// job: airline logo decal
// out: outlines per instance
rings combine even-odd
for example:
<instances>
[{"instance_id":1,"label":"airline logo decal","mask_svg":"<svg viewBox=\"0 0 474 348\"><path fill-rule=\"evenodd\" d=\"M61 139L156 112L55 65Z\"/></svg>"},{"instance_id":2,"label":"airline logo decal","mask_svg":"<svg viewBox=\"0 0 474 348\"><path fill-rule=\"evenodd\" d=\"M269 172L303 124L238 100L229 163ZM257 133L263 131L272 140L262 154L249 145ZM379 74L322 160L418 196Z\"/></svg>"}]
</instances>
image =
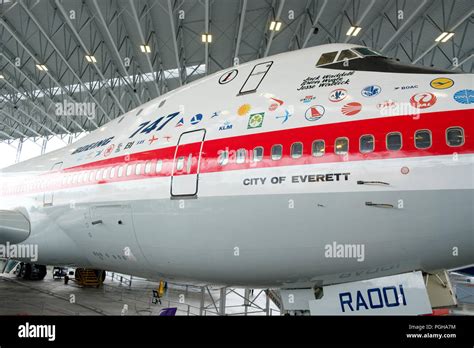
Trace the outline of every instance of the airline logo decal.
<instances>
[{"instance_id":1,"label":"airline logo decal","mask_svg":"<svg viewBox=\"0 0 474 348\"><path fill-rule=\"evenodd\" d=\"M249 104L244 104L240 106L237 111L238 116L244 116L249 113L251 109L251 105Z\"/></svg>"},{"instance_id":2,"label":"airline logo decal","mask_svg":"<svg viewBox=\"0 0 474 348\"><path fill-rule=\"evenodd\" d=\"M79 147L75 151L71 153L72 155L75 154L93 149L95 148L104 146L110 143L114 138L114 136L104 139L94 143Z\"/></svg>"},{"instance_id":3,"label":"airline logo decal","mask_svg":"<svg viewBox=\"0 0 474 348\"><path fill-rule=\"evenodd\" d=\"M152 144L159 139L160 138L158 138L153 135L152 138L148 139L148 141L150 145Z\"/></svg>"},{"instance_id":4,"label":"airline logo decal","mask_svg":"<svg viewBox=\"0 0 474 348\"><path fill-rule=\"evenodd\" d=\"M456 102L463 104L470 104L474 103L474 90L470 89L465 89L456 92L453 97Z\"/></svg>"},{"instance_id":5,"label":"airline logo decal","mask_svg":"<svg viewBox=\"0 0 474 348\"><path fill-rule=\"evenodd\" d=\"M115 146L116 145L112 144L106 148L104 152L104 157L108 157L113 151L115 147Z\"/></svg>"},{"instance_id":6,"label":"airline logo decal","mask_svg":"<svg viewBox=\"0 0 474 348\"><path fill-rule=\"evenodd\" d=\"M332 91L329 96L329 100L332 102L337 102L341 101L346 98L348 94L346 89L336 89Z\"/></svg>"},{"instance_id":7,"label":"airline logo decal","mask_svg":"<svg viewBox=\"0 0 474 348\"><path fill-rule=\"evenodd\" d=\"M392 100L389 100L385 101L376 105L376 107L380 110L390 108L392 108L396 106L396 103Z\"/></svg>"},{"instance_id":8,"label":"airline logo decal","mask_svg":"<svg viewBox=\"0 0 474 348\"><path fill-rule=\"evenodd\" d=\"M190 123L193 125L195 125L201 122L203 118L203 115L201 114L197 114L191 118Z\"/></svg>"},{"instance_id":9,"label":"airline logo decal","mask_svg":"<svg viewBox=\"0 0 474 348\"><path fill-rule=\"evenodd\" d=\"M325 108L321 105L314 105L312 106L306 110L305 114L305 118L309 121L316 121L320 119L324 114L325 112Z\"/></svg>"},{"instance_id":10,"label":"airline logo decal","mask_svg":"<svg viewBox=\"0 0 474 348\"><path fill-rule=\"evenodd\" d=\"M435 95L431 93L427 92L423 93L419 93L414 95L410 98L410 102L412 106L419 109L423 109L428 108L432 106L436 103L437 99Z\"/></svg>"},{"instance_id":11,"label":"airline logo decal","mask_svg":"<svg viewBox=\"0 0 474 348\"><path fill-rule=\"evenodd\" d=\"M184 126L184 118L181 118L177 123L175 127L179 127Z\"/></svg>"},{"instance_id":12,"label":"airline logo decal","mask_svg":"<svg viewBox=\"0 0 474 348\"><path fill-rule=\"evenodd\" d=\"M262 113L251 114L249 117L249 120L247 129L251 129L258 128L262 127L265 113L264 115L263 111Z\"/></svg>"},{"instance_id":13,"label":"airline logo decal","mask_svg":"<svg viewBox=\"0 0 474 348\"><path fill-rule=\"evenodd\" d=\"M226 121L225 121L223 125L219 127L219 131L228 130L232 129L233 125L230 122Z\"/></svg>"},{"instance_id":14,"label":"airline logo decal","mask_svg":"<svg viewBox=\"0 0 474 348\"><path fill-rule=\"evenodd\" d=\"M320 75L313 77L308 77L303 80L297 90L301 90L312 89L316 87L329 87L341 85L346 85L350 83L350 76L354 75L354 71L350 71L352 72L347 72L334 74Z\"/></svg>"},{"instance_id":15,"label":"airline logo decal","mask_svg":"<svg viewBox=\"0 0 474 348\"><path fill-rule=\"evenodd\" d=\"M233 69L228 72L224 73L219 79L219 84L226 84L232 81L238 75L238 71L237 69Z\"/></svg>"},{"instance_id":16,"label":"airline logo decal","mask_svg":"<svg viewBox=\"0 0 474 348\"><path fill-rule=\"evenodd\" d=\"M214 112L211 117L211 118L218 117L220 113L220 111L216 111L218 112Z\"/></svg>"},{"instance_id":17,"label":"airline logo decal","mask_svg":"<svg viewBox=\"0 0 474 348\"><path fill-rule=\"evenodd\" d=\"M382 90L380 86L375 85L371 85L364 88L361 92L362 96L367 97L373 97L379 94L380 94L381 90Z\"/></svg>"},{"instance_id":18,"label":"airline logo decal","mask_svg":"<svg viewBox=\"0 0 474 348\"><path fill-rule=\"evenodd\" d=\"M446 78L437 78L433 80L432 80L430 84L431 87L437 89L447 89L453 86L454 85L454 81L452 79Z\"/></svg>"},{"instance_id":19,"label":"airline logo decal","mask_svg":"<svg viewBox=\"0 0 474 348\"><path fill-rule=\"evenodd\" d=\"M276 119L283 119L282 124L283 124L288 121L289 117L293 116L292 115L288 110L285 110L285 115L280 116L276 116Z\"/></svg>"},{"instance_id":20,"label":"airline logo decal","mask_svg":"<svg viewBox=\"0 0 474 348\"><path fill-rule=\"evenodd\" d=\"M276 103L272 103L269 107L269 111L274 111L280 106L285 103L283 101L275 98L269 98L275 102Z\"/></svg>"},{"instance_id":21,"label":"airline logo decal","mask_svg":"<svg viewBox=\"0 0 474 348\"><path fill-rule=\"evenodd\" d=\"M307 103L309 103L315 99L316 99L316 96L310 95L306 96L304 98L300 99L300 102L302 102L306 104Z\"/></svg>"},{"instance_id":22,"label":"airline logo decal","mask_svg":"<svg viewBox=\"0 0 474 348\"><path fill-rule=\"evenodd\" d=\"M393 89L398 90L403 90L416 89L420 86L416 85L409 85L405 86L397 86Z\"/></svg>"},{"instance_id":23,"label":"airline logo decal","mask_svg":"<svg viewBox=\"0 0 474 348\"><path fill-rule=\"evenodd\" d=\"M362 108L362 104L357 102L351 102L346 104L341 108L341 112L345 115L347 116L351 116L355 115L360 112Z\"/></svg>"}]
</instances>

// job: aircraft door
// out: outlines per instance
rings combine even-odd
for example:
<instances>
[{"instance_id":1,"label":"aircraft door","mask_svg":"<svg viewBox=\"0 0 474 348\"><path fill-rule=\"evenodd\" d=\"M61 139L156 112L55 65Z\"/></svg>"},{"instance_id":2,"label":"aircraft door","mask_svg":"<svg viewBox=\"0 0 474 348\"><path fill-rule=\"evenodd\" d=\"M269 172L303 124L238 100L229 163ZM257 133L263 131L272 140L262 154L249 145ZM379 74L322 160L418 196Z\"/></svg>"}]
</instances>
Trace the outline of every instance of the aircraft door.
<instances>
[{"instance_id":1,"label":"aircraft door","mask_svg":"<svg viewBox=\"0 0 474 348\"><path fill-rule=\"evenodd\" d=\"M175 154L171 179L171 197L196 196L198 192L198 184L201 158L203 145L206 131L203 129L182 133L179 139Z\"/></svg>"},{"instance_id":2,"label":"aircraft door","mask_svg":"<svg viewBox=\"0 0 474 348\"><path fill-rule=\"evenodd\" d=\"M55 189L53 187L49 187L51 188L48 188L49 192L45 192L43 196L43 205L46 206L52 206L53 204L54 194L53 190ZM51 172L58 172L61 170L63 163L64 162L58 162L53 165L51 169Z\"/></svg>"}]
</instances>

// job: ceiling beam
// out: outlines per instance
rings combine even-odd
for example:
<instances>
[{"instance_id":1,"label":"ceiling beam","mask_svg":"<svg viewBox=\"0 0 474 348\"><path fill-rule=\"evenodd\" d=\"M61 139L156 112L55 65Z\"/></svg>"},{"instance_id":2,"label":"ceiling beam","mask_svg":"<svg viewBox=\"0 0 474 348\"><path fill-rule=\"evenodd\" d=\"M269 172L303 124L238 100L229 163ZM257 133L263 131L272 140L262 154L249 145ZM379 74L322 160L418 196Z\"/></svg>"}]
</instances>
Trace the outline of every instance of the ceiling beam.
<instances>
[{"instance_id":1,"label":"ceiling beam","mask_svg":"<svg viewBox=\"0 0 474 348\"><path fill-rule=\"evenodd\" d=\"M91 0L93 8L93 14L95 14L94 18L97 25L101 27L101 33L104 33L106 35L101 35L107 42L106 46L114 59L116 67L118 67L121 72L122 76L122 80L129 88L130 93L129 94L134 96L137 106L144 103L139 99L138 94L133 91L134 89L130 84L127 78L129 74L125 66L114 39L113 38L100 8L96 0Z\"/></svg>"},{"instance_id":2,"label":"ceiling beam","mask_svg":"<svg viewBox=\"0 0 474 348\"><path fill-rule=\"evenodd\" d=\"M79 44L83 50L85 55L91 55L89 48L85 45L73 24L69 18L67 13L62 4L59 0L55 0L55 3L60 12L65 23L70 30L76 40ZM122 113L126 112L119 100L111 88L107 86L107 89L110 95L114 100ZM92 64L98 75L101 81L106 81L105 77L96 64ZM111 119L108 113L104 113L105 117L110 121Z\"/></svg>"},{"instance_id":3,"label":"ceiling beam","mask_svg":"<svg viewBox=\"0 0 474 348\"><path fill-rule=\"evenodd\" d=\"M456 24L451 27L448 31L449 32L453 32L474 14L474 10L472 10L460 18L456 23ZM415 64L428 54L432 49L439 45L440 42L434 42L434 43L430 45L428 49L426 50L419 56L410 63Z\"/></svg>"},{"instance_id":4,"label":"ceiling beam","mask_svg":"<svg viewBox=\"0 0 474 348\"><path fill-rule=\"evenodd\" d=\"M182 69L179 56L179 53L177 41L177 34L174 19L173 11L173 7L171 3L171 0L167 0L169 18L170 22L172 37L173 44L174 50L174 54L178 71L179 76L178 81L180 87L183 83L182 78Z\"/></svg>"},{"instance_id":5,"label":"ceiling beam","mask_svg":"<svg viewBox=\"0 0 474 348\"><path fill-rule=\"evenodd\" d=\"M313 22L311 27L307 34L304 42L301 48L305 48L314 33L314 30L318 24L321 17L325 9L328 2L328 0L324 0L320 10L319 10L317 15Z\"/></svg>"},{"instance_id":6,"label":"ceiling beam","mask_svg":"<svg viewBox=\"0 0 474 348\"><path fill-rule=\"evenodd\" d=\"M238 58L239 53L243 29L245 22L245 18L247 6L247 0L243 0L240 15L239 25L237 38L236 39L236 43L233 58Z\"/></svg>"},{"instance_id":7,"label":"ceiling beam","mask_svg":"<svg viewBox=\"0 0 474 348\"><path fill-rule=\"evenodd\" d=\"M385 52L385 51L390 49L392 44L396 40L408 30L410 26L415 20L419 18L419 14L423 11L427 9L428 5L432 5L432 2L428 0L423 0L423 1L414 11L410 16L396 31L385 43L383 47L380 50L381 53Z\"/></svg>"},{"instance_id":8,"label":"ceiling beam","mask_svg":"<svg viewBox=\"0 0 474 348\"><path fill-rule=\"evenodd\" d=\"M135 6L135 2L133 0L129 0L129 5L131 9L132 17L133 20L138 30L137 32L139 36L141 43L139 44L145 45L147 42L145 37L143 33L141 25L139 21ZM154 79L154 85L156 93L156 96L160 96L161 92L160 93L159 87L157 83L158 73L154 71L154 69L151 61L148 54L145 54L146 61L150 70L151 73L156 75ZM138 46L136 45L135 44L136 48L136 49L138 53Z\"/></svg>"},{"instance_id":9,"label":"ceiling beam","mask_svg":"<svg viewBox=\"0 0 474 348\"><path fill-rule=\"evenodd\" d=\"M37 57L37 55L33 53L31 49L27 46L23 39L19 37L19 36L13 28L0 17L0 23L10 34L16 41L18 45L22 47L22 48L32 59L36 64L44 64L45 62L40 61ZM50 69L44 72L63 92L67 96L71 99L73 99L69 96L69 92L59 83L59 81L54 78L50 72ZM85 131L80 124L78 124L74 119L70 121L75 124L83 131ZM68 129L64 128L66 131Z\"/></svg>"},{"instance_id":10,"label":"ceiling beam","mask_svg":"<svg viewBox=\"0 0 474 348\"><path fill-rule=\"evenodd\" d=\"M272 44L273 38L274 40L275 30L271 31L269 39L267 43L265 51L263 57L267 57L269 53ZM279 21L285 2L285 0L280 0L279 6L275 17L273 20L275 21ZM266 30L269 28L267 27L264 29Z\"/></svg>"},{"instance_id":11,"label":"ceiling beam","mask_svg":"<svg viewBox=\"0 0 474 348\"><path fill-rule=\"evenodd\" d=\"M357 20L354 25L357 26L361 27L362 24L365 19L372 9L376 2L376 0L371 0L370 4L367 6L362 14ZM353 38L355 37L351 36L347 36L346 34L346 37L344 41L344 43L347 43Z\"/></svg>"}]
</instances>

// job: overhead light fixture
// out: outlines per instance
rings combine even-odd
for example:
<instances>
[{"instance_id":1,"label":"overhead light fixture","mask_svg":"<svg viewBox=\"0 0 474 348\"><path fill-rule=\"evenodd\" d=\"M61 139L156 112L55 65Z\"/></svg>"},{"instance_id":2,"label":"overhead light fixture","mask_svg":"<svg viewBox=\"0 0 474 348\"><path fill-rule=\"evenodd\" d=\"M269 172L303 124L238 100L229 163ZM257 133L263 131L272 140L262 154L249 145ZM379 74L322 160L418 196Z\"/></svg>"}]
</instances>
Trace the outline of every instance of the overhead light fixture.
<instances>
[{"instance_id":1,"label":"overhead light fixture","mask_svg":"<svg viewBox=\"0 0 474 348\"><path fill-rule=\"evenodd\" d=\"M435 40L435 42L443 42L443 43L448 41L454 34L453 32L442 32Z\"/></svg>"},{"instance_id":2,"label":"overhead light fixture","mask_svg":"<svg viewBox=\"0 0 474 348\"><path fill-rule=\"evenodd\" d=\"M351 26L347 32L346 35L349 36L357 36L361 30L362 28L357 26L355 27L356 26Z\"/></svg>"},{"instance_id":3,"label":"overhead light fixture","mask_svg":"<svg viewBox=\"0 0 474 348\"><path fill-rule=\"evenodd\" d=\"M269 29L271 31L279 31L281 29L282 23L283 22L277 21L271 21Z\"/></svg>"},{"instance_id":4,"label":"overhead light fixture","mask_svg":"<svg viewBox=\"0 0 474 348\"><path fill-rule=\"evenodd\" d=\"M97 62L96 58L92 55L86 55L85 57L88 62L91 63L95 63Z\"/></svg>"},{"instance_id":5,"label":"overhead light fixture","mask_svg":"<svg viewBox=\"0 0 474 348\"><path fill-rule=\"evenodd\" d=\"M37 69L41 71L48 71L48 67L47 69L46 65L40 64L36 64Z\"/></svg>"},{"instance_id":6,"label":"overhead light fixture","mask_svg":"<svg viewBox=\"0 0 474 348\"><path fill-rule=\"evenodd\" d=\"M4 79L5 78L4 75L0 74L0 79Z\"/></svg>"},{"instance_id":7,"label":"overhead light fixture","mask_svg":"<svg viewBox=\"0 0 474 348\"><path fill-rule=\"evenodd\" d=\"M212 34L204 33L206 34L202 34L202 42L205 43L212 43Z\"/></svg>"},{"instance_id":8,"label":"overhead light fixture","mask_svg":"<svg viewBox=\"0 0 474 348\"><path fill-rule=\"evenodd\" d=\"M140 45L140 49L142 53L151 53L151 47L148 45Z\"/></svg>"}]
</instances>

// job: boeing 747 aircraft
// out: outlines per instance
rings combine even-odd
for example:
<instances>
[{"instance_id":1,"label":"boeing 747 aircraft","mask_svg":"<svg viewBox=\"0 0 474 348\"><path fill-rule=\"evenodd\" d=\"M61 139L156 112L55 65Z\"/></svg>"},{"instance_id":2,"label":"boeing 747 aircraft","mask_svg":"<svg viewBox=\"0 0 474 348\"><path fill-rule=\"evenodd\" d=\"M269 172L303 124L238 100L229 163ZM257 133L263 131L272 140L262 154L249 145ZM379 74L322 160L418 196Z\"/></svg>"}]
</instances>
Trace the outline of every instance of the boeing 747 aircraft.
<instances>
[{"instance_id":1,"label":"boeing 747 aircraft","mask_svg":"<svg viewBox=\"0 0 474 348\"><path fill-rule=\"evenodd\" d=\"M308 288L313 297L303 301L312 312L329 314L426 313L426 293L421 274L474 264L473 154L474 150L473 75L402 64L365 47L348 44L328 44L256 60L210 75L154 99L101 127L70 146L4 169L0 178L0 242L15 245L38 245L38 261L25 260L23 274L26 278L36 266L44 274L44 265L72 265L83 268L113 271L150 278L239 286L282 289L283 302L295 292ZM333 297L335 305L318 311L318 301Z\"/></svg>"}]
</instances>

